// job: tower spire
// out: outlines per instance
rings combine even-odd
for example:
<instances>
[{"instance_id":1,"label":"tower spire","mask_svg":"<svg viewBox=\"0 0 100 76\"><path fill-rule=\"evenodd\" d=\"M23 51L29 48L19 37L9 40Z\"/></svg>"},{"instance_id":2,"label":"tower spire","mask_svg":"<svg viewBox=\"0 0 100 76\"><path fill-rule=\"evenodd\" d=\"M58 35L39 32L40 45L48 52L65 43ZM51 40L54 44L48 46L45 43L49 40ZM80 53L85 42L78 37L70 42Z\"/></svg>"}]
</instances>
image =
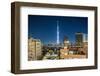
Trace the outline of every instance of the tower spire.
<instances>
[{"instance_id":1,"label":"tower spire","mask_svg":"<svg viewBox=\"0 0 100 76\"><path fill-rule=\"evenodd\" d=\"M57 21L57 44L59 44L59 21Z\"/></svg>"}]
</instances>

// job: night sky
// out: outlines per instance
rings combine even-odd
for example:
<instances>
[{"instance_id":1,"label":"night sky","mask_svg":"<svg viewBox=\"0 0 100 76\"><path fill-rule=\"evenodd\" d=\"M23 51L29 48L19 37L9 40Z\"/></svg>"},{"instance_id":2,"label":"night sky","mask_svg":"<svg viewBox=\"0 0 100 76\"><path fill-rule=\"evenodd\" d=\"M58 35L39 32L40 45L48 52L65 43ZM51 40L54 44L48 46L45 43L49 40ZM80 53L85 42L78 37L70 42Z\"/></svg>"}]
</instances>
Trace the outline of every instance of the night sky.
<instances>
[{"instance_id":1,"label":"night sky","mask_svg":"<svg viewBox=\"0 0 100 76\"><path fill-rule=\"evenodd\" d=\"M66 17L62 16L51 16L35 15L28 15L28 36L30 36L36 39L40 39L44 44L52 43L56 43L57 35L57 21L59 21L59 31L60 43L62 43L64 36L67 36L70 42L75 42L75 33L77 32L81 32L87 34L88 32L88 18L86 17L76 17L64 16Z\"/></svg>"}]
</instances>

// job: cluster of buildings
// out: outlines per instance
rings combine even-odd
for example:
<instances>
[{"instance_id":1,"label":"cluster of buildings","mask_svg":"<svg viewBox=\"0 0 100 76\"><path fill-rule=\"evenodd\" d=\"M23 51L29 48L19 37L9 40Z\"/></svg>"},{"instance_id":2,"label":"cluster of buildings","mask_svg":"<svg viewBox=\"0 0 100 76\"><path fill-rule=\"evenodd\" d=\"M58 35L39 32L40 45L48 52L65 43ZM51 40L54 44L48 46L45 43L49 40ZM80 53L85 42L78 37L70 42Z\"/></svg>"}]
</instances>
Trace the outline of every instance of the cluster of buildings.
<instances>
[{"instance_id":1,"label":"cluster of buildings","mask_svg":"<svg viewBox=\"0 0 100 76\"><path fill-rule=\"evenodd\" d=\"M75 33L75 43L71 43L68 38L69 37L64 37L63 41L64 42L60 43L59 36L59 23L57 20L57 43L53 44L48 44L46 45L42 44L41 40L39 39L35 39L31 37L28 38L28 60L30 61L37 60L41 60L48 59L46 60L51 59L66 59L81 58L87 58L88 56L88 39L87 34L85 34L81 32L79 32Z\"/></svg>"},{"instance_id":2,"label":"cluster of buildings","mask_svg":"<svg viewBox=\"0 0 100 76\"><path fill-rule=\"evenodd\" d=\"M75 34L76 38L75 42L76 40L75 44L70 44L70 41L69 43L68 39L65 38L64 40L64 44L63 48L60 49L60 59L67 59L80 58L87 58L88 56L88 46L87 35L82 33L79 33L79 32Z\"/></svg>"},{"instance_id":3,"label":"cluster of buildings","mask_svg":"<svg viewBox=\"0 0 100 76\"><path fill-rule=\"evenodd\" d=\"M82 58L87 58L88 56L88 46L87 35L83 33L78 33L80 32L76 33L75 34L75 43L73 44L69 41L68 37L64 37L63 42L64 43L54 44L43 45L40 39L33 39L31 36L28 40L28 60L31 61L36 60L40 60L47 59L47 57L52 59L56 59L54 58L59 59L67 59Z\"/></svg>"}]
</instances>

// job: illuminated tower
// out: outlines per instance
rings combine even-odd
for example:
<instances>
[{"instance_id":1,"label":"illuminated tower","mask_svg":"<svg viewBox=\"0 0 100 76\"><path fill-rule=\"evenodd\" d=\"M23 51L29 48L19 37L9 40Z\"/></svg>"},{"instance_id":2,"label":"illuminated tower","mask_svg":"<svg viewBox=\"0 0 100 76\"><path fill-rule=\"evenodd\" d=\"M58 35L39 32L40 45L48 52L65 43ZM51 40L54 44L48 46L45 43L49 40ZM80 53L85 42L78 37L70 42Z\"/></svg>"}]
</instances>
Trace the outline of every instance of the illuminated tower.
<instances>
[{"instance_id":1,"label":"illuminated tower","mask_svg":"<svg viewBox=\"0 0 100 76\"><path fill-rule=\"evenodd\" d=\"M59 44L59 21L57 21L57 44Z\"/></svg>"}]
</instances>

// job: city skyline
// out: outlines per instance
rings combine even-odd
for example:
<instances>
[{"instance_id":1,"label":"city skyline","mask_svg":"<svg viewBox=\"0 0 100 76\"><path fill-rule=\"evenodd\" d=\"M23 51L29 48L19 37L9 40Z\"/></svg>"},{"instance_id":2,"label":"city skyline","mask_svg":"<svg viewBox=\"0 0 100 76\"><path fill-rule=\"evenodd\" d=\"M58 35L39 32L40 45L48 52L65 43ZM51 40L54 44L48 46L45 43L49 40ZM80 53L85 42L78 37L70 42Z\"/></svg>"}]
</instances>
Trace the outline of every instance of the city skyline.
<instances>
[{"instance_id":1,"label":"city skyline","mask_svg":"<svg viewBox=\"0 0 100 76\"><path fill-rule=\"evenodd\" d=\"M32 36L34 38L39 39L45 44L51 43L55 43L59 44L57 43L62 43L64 36L67 36L69 40L70 41L74 43L75 41L75 33L77 32L81 32L87 34L88 34L88 23L87 25L88 20L87 17L72 17L56 16L45 16L33 15L29 15L28 18L28 22L29 20L28 25L29 25L28 28L28 36Z\"/></svg>"}]
</instances>

